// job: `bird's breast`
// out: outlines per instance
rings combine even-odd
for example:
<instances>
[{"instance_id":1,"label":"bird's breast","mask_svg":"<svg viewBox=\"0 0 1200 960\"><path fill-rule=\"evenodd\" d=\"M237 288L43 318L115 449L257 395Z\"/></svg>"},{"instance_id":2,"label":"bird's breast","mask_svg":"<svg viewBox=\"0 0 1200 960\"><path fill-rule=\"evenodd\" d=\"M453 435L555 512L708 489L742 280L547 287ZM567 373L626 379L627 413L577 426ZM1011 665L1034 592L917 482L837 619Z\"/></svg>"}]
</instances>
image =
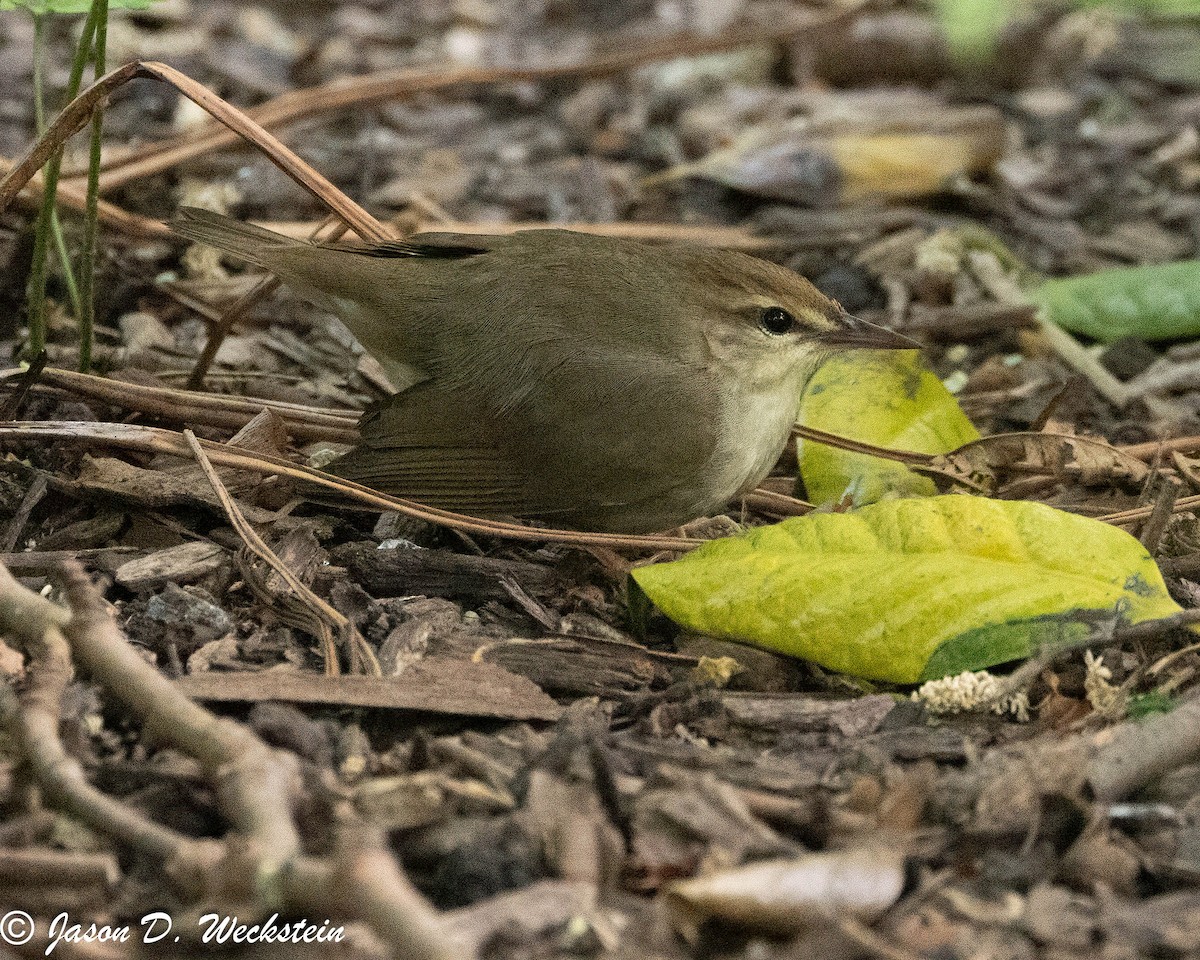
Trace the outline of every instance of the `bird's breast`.
<instances>
[{"instance_id":1,"label":"bird's breast","mask_svg":"<svg viewBox=\"0 0 1200 960\"><path fill-rule=\"evenodd\" d=\"M718 438L708 466L712 492L723 502L758 485L776 463L786 444L798 412L800 395L789 386L772 389L755 389L734 392L725 396L720 405Z\"/></svg>"}]
</instances>

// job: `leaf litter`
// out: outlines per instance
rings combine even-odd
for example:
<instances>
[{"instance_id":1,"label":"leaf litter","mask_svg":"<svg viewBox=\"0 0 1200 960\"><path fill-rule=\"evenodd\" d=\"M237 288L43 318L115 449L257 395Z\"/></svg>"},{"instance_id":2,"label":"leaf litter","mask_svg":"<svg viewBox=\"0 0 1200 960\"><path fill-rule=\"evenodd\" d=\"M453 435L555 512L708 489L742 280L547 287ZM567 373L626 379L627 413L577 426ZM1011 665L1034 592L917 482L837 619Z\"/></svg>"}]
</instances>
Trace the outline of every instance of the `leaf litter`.
<instances>
[{"instance_id":1,"label":"leaf litter","mask_svg":"<svg viewBox=\"0 0 1200 960\"><path fill-rule=\"evenodd\" d=\"M626 573L643 559L620 545L503 538L494 527L449 531L418 515L315 501L288 478L220 448L267 407L283 425L244 444L263 464L319 462L353 437L347 413L379 396L371 365L316 312L281 292L250 308L213 359L203 408L181 391L218 311L192 312L247 291L186 270L154 231L184 185L158 145L194 138L187 175L233 190L239 214L311 231L322 213L261 156L213 148L165 86L128 86L106 118L111 245L101 267L103 388L70 377L77 350L69 324L52 335L49 370L19 399L21 422L71 426L18 444L7 426L0 483L5 565L38 591L68 552L97 574L110 614L157 668L301 768L276 822L294 820L308 850L328 850L352 815L335 801L355 790L358 824L392 831L381 847L481 955L1003 956L1185 955L1197 948L1194 681L1200 661L1182 625L1136 633L1115 598L1081 623L1093 660L1069 645L1041 650L1025 686L1032 721L974 711L931 718L900 689L677 628L626 601ZM807 274L852 312L921 334L937 318L924 358L984 437L925 452L924 477L1121 523L1167 573L1161 611L1195 608L1200 536L1194 517L1197 387L1194 344L1156 340L1192 334L1156 307L1095 347L1050 336L1019 298L1034 276L1087 277L1130 268L1159 269L1196 255L1196 79L1150 51L1196 36L1195 25L1104 11L1053 11L1029 34L1019 21L995 38L994 81L955 73L926 7L849 8L813 30L781 31L764 4L741 3L711 33L750 31L756 53L555 78L446 86L328 118L314 92L301 141L316 168L410 229L543 222L638 228L648 235L742 242ZM163 3L114 24L114 45L144 60L163 59L242 105L402 64L430 72L601 57L671 28L646 5L563 5L510 17L498 2L465 16L438 5L332 5L293 12ZM94 670L62 695L58 731L106 793L195 838L221 834L215 780L159 734L139 741L123 727L129 717L162 714L161 702L121 707L121 684ZM3 858L58 855L76 872L31 867L1 898L51 917L65 901L130 916L167 896L181 914L197 891L162 884L157 860L102 817L83 839L61 812L32 804L23 769L12 768ZM378 652L385 678L323 678L315 625L254 581L256 562L237 562L244 542L177 431L194 429L237 509L301 584ZM818 158L800 192L757 154L717 185L684 175L648 188L644 178L755 142ZM30 142L26 75L11 81L19 15L6 50L0 152L17 159ZM23 213L0 218L0 299L20 304ZM860 120L864 107L902 119L882 132L911 173L868 162L880 122ZM686 883L703 892L705 915L663 927L663 912ZM796 462L785 458L767 488L775 498L795 494ZM804 898L773 912L781 881L752 879L795 876ZM658 544L670 560L711 529L701 526ZM833 892L822 889L821 865L859 879ZM1101 668L1127 715L1104 711ZM867 574L844 573L846 593L864 595ZM1182 486L1163 513L1159 491L1172 477ZM303 113L305 95L265 109ZM54 658L24 661L34 683ZM1100 292L1086 322L1112 311ZM697 669L729 657L743 669ZM64 186L81 183L68 156ZM329 911L354 913L330 892Z\"/></svg>"}]
</instances>

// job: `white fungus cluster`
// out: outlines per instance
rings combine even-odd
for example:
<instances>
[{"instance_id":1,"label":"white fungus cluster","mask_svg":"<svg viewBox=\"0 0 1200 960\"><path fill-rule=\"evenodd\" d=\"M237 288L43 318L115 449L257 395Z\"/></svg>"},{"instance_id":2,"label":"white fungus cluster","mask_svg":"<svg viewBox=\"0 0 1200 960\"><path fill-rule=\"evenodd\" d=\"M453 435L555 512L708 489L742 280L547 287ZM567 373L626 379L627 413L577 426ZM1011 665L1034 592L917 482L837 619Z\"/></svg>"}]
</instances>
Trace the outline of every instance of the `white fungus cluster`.
<instances>
[{"instance_id":1,"label":"white fungus cluster","mask_svg":"<svg viewBox=\"0 0 1200 960\"><path fill-rule=\"evenodd\" d=\"M928 711L935 714L950 714L985 708L996 714L1011 714L1018 722L1027 722L1029 718L1029 703L1027 694L1023 691L1001 696L1002 681L986 671L967 671L954 676L928 681L911 694L912 699L923 704Z\"/></svg>"}]
</instances>

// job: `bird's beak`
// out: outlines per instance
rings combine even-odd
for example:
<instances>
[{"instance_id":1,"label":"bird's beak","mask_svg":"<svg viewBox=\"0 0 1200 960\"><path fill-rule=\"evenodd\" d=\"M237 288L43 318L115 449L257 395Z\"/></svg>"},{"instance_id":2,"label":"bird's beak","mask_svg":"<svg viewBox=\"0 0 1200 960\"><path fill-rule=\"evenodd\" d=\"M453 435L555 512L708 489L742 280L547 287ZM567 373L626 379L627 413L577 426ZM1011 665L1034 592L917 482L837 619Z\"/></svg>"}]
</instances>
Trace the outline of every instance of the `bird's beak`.
<instances>
[{"instance_id":1,"label":"bird's beak","mask_svg":"<svg viewBox=\"0 0 1200 960\"><path fill-rule=\"evenodd\" d=\"M823 346L839 348L859 348L885 350L898 349L920 349L922 345L917 341L907 336L846 313L840 319L839 327L819 334L817 338Z\"/></svg>"}]
</instances>

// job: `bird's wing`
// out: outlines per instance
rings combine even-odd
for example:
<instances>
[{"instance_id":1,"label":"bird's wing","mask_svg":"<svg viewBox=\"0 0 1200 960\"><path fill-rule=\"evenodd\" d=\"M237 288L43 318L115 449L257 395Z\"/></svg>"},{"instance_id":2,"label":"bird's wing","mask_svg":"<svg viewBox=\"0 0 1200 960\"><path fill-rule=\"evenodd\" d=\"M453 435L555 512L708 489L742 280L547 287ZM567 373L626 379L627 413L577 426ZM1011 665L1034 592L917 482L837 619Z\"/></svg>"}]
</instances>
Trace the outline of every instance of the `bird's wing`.
<instances>
[{"instance_id":1,"label":"bird's wing","mask_svg":"<svg viewBox=\"0 0 1200 960\"><path fill-rule=\"evenodd\" d=\"M609 397L601 387L583 394L543 371L545 395L532 398L540 416L526 409L506 413L488 409L483 399L437 381L425 381L391 398L363 423L361 445L329 466L331 472L382 491L439 507L477 515L513 515L599 529L666 528L680 516L698 515L707 502L692 513L687 490L703 487L704 464L711 450L710 423L675 423L673 419L700 411L699 401L683 396L677 387L672 403L648 389L629 392L607 384ZM662 514L662 523L648 519Z\"/></svg>"},{"instance_id":2,"label":"bird's wing","mask_svg":"<svg viewBox=\"0 0 1200 960\"><path fill-rule=\"evenodd\" d=\"M407 240L393 240L370 244L333 242L314 244L318 249L352 253L362 256L381 258L460 259L488 253L497 238L464 234L431 234L417 235Z\"/></svg>"},{"instance_id":3,"label":"bird's wing","mask_svg":"<svg viewBox=\"0 0 1200 960\"><path fill-rule=\"evenodd\" d=\"M553 511L557 505L531 499L532 484L526 473L488 433L480 410L466 411L460 397L428 381L397 394L366 419L362 428L362 444L329 466L332 473L382 491L447 509L469 513L538 515Z\"/></svg>"}]
</instances>

